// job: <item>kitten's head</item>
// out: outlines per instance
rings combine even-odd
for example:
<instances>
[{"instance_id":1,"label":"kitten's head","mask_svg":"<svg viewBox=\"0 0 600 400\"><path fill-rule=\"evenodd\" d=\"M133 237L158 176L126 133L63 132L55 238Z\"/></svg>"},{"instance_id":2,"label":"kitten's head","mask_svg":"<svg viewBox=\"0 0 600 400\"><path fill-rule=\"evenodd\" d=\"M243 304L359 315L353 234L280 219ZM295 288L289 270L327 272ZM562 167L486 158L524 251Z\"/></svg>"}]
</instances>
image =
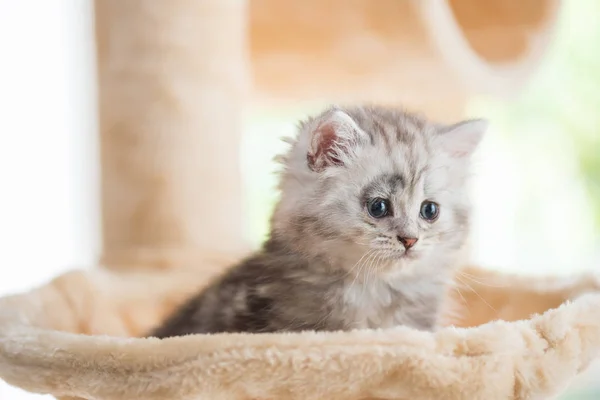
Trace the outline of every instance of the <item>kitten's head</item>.
<instances>
[{"instance_id":1,"label":"kitten's head","mask_svg":"<svg viewBox=\"0 0 600 400\"><path fill-rule=\"evenodd\" d=\"M403 111L381 107L339 108L333 107L301 124L299 133L288 154L281 158L284 168L280 187L282 196L273 217L273 235L284 239L287 244L308 257L319 257L338 267L358 272L403 273L434 272L449 265L466 241L470 212L466 183L470 157L480 141L487 125L483 120L466 121L452 126L437 125L415 115Z\"/></svg>"}]
</instances>

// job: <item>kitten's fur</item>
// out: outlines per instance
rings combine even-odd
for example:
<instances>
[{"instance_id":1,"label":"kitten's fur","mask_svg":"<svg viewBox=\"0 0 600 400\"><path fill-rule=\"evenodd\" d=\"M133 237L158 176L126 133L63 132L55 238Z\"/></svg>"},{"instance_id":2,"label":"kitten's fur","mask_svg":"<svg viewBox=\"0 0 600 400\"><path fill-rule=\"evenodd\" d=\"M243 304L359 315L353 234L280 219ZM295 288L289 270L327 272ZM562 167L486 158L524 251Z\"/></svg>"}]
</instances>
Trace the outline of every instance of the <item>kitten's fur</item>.
<instances>
[{"instance_id":1,"label":"kitten's fur","mask_svg":"<svg viewBox=\"0 0 600 400\"><path fill-rule=\"evenodd\" d=\"M470 209L465 186L470 158L488 124L480 119L451 126L436 125L414 114L383 107L337 108L333 107L301 124L298 137L291 143L291 149L281 160L284 167L280 181L281 198L274 212L270 237L262 249L230 270L225 275L185 304L151 335L164 337L195 333L296 331L303 330L347 330L357 328L381 328L403 325L429 330L435 327L444 291L457 255L467 236ZM375 197L390 199L392 215L376 220L366 211L366 202ZM439 217L433 223L420 218L420 206L425 199L439 203ZM406 252L398 237L418 238L417 243Z\"/></svg>"}]
</instances>

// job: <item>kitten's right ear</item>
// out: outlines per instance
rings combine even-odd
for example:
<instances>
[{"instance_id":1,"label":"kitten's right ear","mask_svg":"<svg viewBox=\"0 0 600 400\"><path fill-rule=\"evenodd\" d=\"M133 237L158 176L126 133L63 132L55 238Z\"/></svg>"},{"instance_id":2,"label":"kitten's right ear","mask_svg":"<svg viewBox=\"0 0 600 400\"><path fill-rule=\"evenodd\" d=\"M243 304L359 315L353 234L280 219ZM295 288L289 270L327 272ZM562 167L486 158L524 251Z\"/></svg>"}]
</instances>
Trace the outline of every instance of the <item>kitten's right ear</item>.
<instances>
[{"instance_id":1,"label":"kitten's right ear","mask_svg":"<svg viewBox=\"0 0 600 400\"><path fill-rule=\"evenodd\" d=\"M346 165L351 159L357 148L368 140L368 136L356 123L349 115L340 109L334 108L325 113L317 122L310 135L307 157L308 167L315 172L321 172L326 168L332 166L339 166Z\"/></svg>"},{"instance_id":2,"label":"kitten's right ear","mask_svg":"<svg viewBox=\"0 0 600 400\"><path fill-rule=\"evenodd\" d=\"M436 143L439 149L454 158L468 157L475 151L482 139L488 127L489 123L486 119L475 119L461 122L450 126L438 127L438 134L436 138Z\"/></svg>"}]
</instances>

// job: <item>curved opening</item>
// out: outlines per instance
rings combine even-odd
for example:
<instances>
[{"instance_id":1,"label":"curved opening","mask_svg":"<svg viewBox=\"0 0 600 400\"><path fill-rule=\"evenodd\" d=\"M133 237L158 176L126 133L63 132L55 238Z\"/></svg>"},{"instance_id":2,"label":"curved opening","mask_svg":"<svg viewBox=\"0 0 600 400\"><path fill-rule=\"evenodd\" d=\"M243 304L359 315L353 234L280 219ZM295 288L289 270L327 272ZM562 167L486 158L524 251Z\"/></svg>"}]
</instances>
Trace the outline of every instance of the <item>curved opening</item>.
<instances>
[{"instance_id":1,"label":"curved opening","mask_svg":"<svg viewBox=\"0 0 600 400\"><path fill-rule=\"evenodd\" d=\"M481 59L493 64L515 61L525 56L530 50L532 36L545 30L551 18L554 6L549 0L494 1L468 0L447 0L450 9L457 23L463 32L465 39L473 50Z\"/></svg>"}]
</instances>

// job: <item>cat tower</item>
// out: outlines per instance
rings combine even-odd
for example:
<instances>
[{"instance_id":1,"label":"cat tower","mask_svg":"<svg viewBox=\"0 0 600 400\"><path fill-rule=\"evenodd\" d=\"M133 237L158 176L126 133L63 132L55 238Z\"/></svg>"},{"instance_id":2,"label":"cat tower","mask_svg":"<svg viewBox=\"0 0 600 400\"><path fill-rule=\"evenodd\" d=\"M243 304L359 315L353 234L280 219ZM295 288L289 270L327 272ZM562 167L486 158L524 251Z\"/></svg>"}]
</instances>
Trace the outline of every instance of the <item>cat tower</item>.
<instances>
[{"instance_id":1,"label":"cat tower","mask_svg":"<svg viewBox=\"0 0 600 400\"><path fill-rule=\"evenodd\" d=\"M238 153L244 104L315 100L396 102L420 109L440 119L454 120L462 115L465 99L472 93L510 94L522 86L540 60L558 13L558 0L489 1L465 0L407 0L302 2L290 0L177 0L170 1L98 0L96 6L101 143L103 250L100 268L71 271L32 291L0 299L0 379L26 390L72 400L261 399L544 399L559 395L600 352L600 279L591 275L562 279L525 279L466 266L462 268L481 284L472 283L476 293L463 290L464 300L449 292L448 301L464 318L434 334L402 328L388 330L331 333L195 335L164 340L135 338L150 329L182 300L248 252L242 233L243 207Z\"/></svg>"}]
</instances>

